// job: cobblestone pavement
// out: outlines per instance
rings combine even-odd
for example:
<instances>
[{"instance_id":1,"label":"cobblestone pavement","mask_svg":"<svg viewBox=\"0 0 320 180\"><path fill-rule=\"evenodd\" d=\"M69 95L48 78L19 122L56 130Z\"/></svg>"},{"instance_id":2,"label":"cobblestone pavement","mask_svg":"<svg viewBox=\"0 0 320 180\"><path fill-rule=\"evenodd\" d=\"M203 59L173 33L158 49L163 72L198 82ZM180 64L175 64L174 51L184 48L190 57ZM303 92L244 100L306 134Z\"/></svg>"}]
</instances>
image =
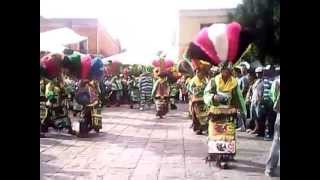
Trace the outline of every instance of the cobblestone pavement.
<instances>
[{"instance_id":1,"label":"cobblestone pavement","mask_svg":"<svg viewBox=\"0 0 320 180\"><path fill-rule=\"evenodd\" d=\"M149 110L141 112L137 109L130 109L126 106L115 108L105 108L103 112L103 128L99 134L92 131L89 138L81 139L51 130L47 138L40 139L40 175L42 180L56 179L63 180L83 180L87 179L100 180L203 180L237 179L244 180L281 179L279 177L271 178L264 176L264 168L271 142L267 142L250 136L244 133L238 133L238 140L236 162L233 163L233 168L229 170L220 170L214 166L212 167L205 163L204 158L207 154L206 137L204 136L195 135L190 128L191 121L186 116L186 105L179 105L177 110L169 112L165 119L157 119L153 110Z\"/></svg>"}]
</instances>

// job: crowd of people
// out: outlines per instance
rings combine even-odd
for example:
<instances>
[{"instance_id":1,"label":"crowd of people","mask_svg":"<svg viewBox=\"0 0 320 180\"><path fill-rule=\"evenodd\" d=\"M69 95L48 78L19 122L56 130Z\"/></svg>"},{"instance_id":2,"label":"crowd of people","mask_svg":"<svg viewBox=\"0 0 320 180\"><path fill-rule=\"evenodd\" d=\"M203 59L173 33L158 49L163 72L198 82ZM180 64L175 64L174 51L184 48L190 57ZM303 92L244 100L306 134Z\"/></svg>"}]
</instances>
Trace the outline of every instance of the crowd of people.
<instances>
[{"instance_id":1,"label":"crowd of people","mask_svg":"<svg viewBox=\"0 0 320 180\"><path fill-rule=\"evenodd\" d=\"M137 108L141 111L146 109L150 109L151 105L154 104L153 97L153 88L159 78L155 78L153 72L153 67L145 67L142 73L135 76L131 74L127 76L120 74L112 76L113 75L108 75L100 82L100 86L102 94L102 98L103 100L102 104L107 107L114 106L118 107L124 104L128 104L131 109ZM169 83L170 92L167 96L172 98L170 102L170 106L172 109L176 109L175 103L179 100L179 95L180 93L178 87L173 83Z\"/></svg>"}]
</instances>

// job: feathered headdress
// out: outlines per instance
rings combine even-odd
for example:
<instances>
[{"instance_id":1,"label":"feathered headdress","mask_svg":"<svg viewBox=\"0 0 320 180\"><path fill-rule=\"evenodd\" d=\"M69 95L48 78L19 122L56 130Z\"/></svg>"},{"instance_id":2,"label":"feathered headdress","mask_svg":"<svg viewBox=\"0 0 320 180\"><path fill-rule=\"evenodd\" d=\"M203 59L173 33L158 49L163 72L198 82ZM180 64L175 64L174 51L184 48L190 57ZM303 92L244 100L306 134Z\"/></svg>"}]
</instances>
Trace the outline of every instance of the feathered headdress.
<instances>
[{"instance_id":1,"label":"feathered headdress","mask_svg":"<svg viewBox=\"0 0 320 180\"><path fill-rule=\"evenodd\" d=\"M241 28L240 24L236 22L233 22L229 24L214 24L209 27L203 29L198 33L193 42L189 45L187 54L189 58L193 60L193 61L197 61L201 60L206 61L214 65L218 65L221 63L226 61L232 64L236 62L236 58L239 44L239 39Z\"/></svg>"}]
</instances>

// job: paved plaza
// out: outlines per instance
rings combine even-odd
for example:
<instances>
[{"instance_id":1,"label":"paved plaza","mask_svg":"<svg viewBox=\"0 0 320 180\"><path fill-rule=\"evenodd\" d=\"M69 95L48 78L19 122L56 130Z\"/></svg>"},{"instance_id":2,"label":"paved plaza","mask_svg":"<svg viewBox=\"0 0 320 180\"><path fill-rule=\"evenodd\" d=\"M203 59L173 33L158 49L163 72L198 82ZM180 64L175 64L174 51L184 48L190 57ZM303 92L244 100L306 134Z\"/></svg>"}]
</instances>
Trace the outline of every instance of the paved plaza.
<instances>
[{"instance_id":1,"label":"paved plaza","mask_svg":"<svg viewBox=\"0 0 320 180\"><path fill-rule=\"evenodd\" d=\"M52 130L49 133L47 138L40 139L40 171L41 180L84 180L88 179L97 180L212 180L229 179L250 180L279 179L279 177L271 178L265 176L264 173L265 164L271 144L271 143L258 138L253 137L244 133L238 133L237 140L237 151L236 162L232 162L232 169L228 170L222 170L214 166L211 167L205 163L204 159L207 154L206 136L195 135L190 127L192 121L186 116L187 106L183 104L178 104L178 110L170 111L167 115L165 119L159 119L155 117L154 110L139 111L138 109L130 109L126 105L114 108L104 108L103 113L103 128L99 134L92 131L89 138L80 139L65 133L59 133ZM75 127L78 125L74 123Z\"/></svg>"}]
</instances>

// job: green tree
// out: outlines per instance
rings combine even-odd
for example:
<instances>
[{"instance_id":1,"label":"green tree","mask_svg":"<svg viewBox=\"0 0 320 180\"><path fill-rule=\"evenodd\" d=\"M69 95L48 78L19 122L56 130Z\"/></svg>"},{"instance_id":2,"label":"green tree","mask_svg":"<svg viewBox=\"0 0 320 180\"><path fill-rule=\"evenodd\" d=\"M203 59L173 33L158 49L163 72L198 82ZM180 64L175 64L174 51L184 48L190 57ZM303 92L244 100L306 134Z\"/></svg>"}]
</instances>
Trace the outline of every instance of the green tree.
<instances>
[{"instance_id":1,"label":"green tree","mask_svg":"<svg viewBox=\"0 0 320 180\"><path fill-rule=\"evenodd\" d=\"M233 14L230 14L230 20L239 22L243 27L244 29L248 30L254 34L253 42L256 47L257 54L257 58L263 63L266 61L264 60L272 58L271 63L280 63L280 0L243 0L243 3L238 6Z\"/></svg>"}]
</instances>

